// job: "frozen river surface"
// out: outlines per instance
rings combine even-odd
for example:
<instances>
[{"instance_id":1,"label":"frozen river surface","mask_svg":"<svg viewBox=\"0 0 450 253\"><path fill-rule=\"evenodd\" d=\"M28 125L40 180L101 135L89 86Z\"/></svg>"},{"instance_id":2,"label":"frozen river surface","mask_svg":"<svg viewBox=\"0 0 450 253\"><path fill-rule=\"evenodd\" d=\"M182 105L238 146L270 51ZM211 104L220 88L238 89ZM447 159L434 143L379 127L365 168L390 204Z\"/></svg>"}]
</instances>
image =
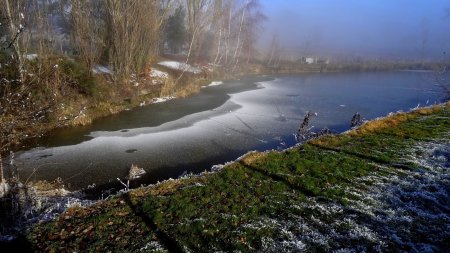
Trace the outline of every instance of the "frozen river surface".
<instances>
[{"instance_id":1,"label":"frozen river surface","mask_svg":"<svg viewBox=\"0 0 450 253\"><path fill-rule=\"evenodd\" d=\"M295 144L294 135L307 111L317 112L318 116L312 119L313 130L327 127L338 133L348 129L352 115L358 111L366 120L386 115L390 112L409 109L421 105L431 104L439 100L439 91L427 73L404 72L386 72L384 73L339 73L288 75L268 77L253 77L219 83L203 88L200 93L185 99L178 99L139 108L98 120L89 126L64 129L59 130L41 139L35 148L17 153L16 162L22 179L29 177L33 180L53 180L60 177L70 189L79 189L94 184L106 188L116 182L116 178L125 178L131 163L143 168L148 172L134 184L146 184L169 178L175 178L186 172L199 172L210 169L213 165L233 160L251 150L283 149Z\"/></svg>"}]
</instances>

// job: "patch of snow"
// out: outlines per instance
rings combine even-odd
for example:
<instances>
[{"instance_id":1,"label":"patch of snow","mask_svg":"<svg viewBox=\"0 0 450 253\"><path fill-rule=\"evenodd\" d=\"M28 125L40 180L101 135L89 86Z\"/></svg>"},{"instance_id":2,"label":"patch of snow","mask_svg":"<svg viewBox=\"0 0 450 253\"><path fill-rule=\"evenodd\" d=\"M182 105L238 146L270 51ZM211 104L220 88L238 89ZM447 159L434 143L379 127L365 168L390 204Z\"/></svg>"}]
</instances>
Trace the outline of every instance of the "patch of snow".
<instances>
[{"instance_id":1,"label":"patch of snow","mask_svg":"<svg viewBox=\"0 0 450 253\"><path fill-rule=\"evenodd\" d=\"M215 81L211 82L209 85L203 86L202 87L202 88L209 87L218 86L223 84L223 82L221 81Z\"/></svg>"},{"instance_id":2,"label":"patch of snow","mask_svg":"<svg viewBox=\"0 0 450 253\"><path fill-rule=\"evenodd\" d=\"M25 55L25 57L26 59L31 61L37 58L38 56L38 54L29 54Z\"/></svg>"},{"instance_id":3,"label":"patch of snow","mask_svg":"<svg viewBox=\"0 0 450 253\"><path fill-rule=\"evenodd\" d=\"M174 61L163 61L158 63L159 65L164 66L168 68L183 71L190 72L196 74L198 74L202 72L202 70L198 68L185 63Z\"/></svg>"},{"instance_id":4,"label":"patch of snow","mask_svg":"<svg viewBox=\"0 0 450 253\"><path fill-rule=\"evenodd\" d=\"M152 68L150 73L150 77L155 78L162 78L164 79L169 77L167 76L169 76L167 72L164 72L157 69Z\"/></svg>"},{"instance_id":5,"label":"patch of snow","mask_svg":"<svg viewBox=\"0 0 450 253\"><path fill-rule=\"evenodd\" d=\"M151 103L153 104L165 102L176 98L175 96L168 96L164 97L154 98L153 99Z\"/></svg>"},{"instance_id":6,"label":"patch of snow","mask_svg":"<svg viewBox=\"0 0 450 253\"><path fill-rule=\"evenodd\" d=\"M96 65L96 66L92 68L92 72L95 74L111 74L113 73L111 69L109 67L101 65Z\"/></svg>"}]
</instances>

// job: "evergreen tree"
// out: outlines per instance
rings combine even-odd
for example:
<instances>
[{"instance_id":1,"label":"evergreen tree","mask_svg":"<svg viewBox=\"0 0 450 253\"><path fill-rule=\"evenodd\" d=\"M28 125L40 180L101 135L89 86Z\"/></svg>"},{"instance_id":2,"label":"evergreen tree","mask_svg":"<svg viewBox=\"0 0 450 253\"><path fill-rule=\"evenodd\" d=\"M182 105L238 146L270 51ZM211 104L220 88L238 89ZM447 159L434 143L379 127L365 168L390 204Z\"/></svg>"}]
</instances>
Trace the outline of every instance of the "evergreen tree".
<instances>
[{"instance_id":1,"label":"evergreen tree","mask_svg":"<svg viewBox=\"0 0 450 253\"><path fill-rule=\"evenodd\" d=\"M185 18L186 14L184 8L180 5L175 11L167 20L166 26L165 28L166 42L169 48L172 53L179 53L182 47L185 42L186 37Z\"/></svg>"}]
</instances>

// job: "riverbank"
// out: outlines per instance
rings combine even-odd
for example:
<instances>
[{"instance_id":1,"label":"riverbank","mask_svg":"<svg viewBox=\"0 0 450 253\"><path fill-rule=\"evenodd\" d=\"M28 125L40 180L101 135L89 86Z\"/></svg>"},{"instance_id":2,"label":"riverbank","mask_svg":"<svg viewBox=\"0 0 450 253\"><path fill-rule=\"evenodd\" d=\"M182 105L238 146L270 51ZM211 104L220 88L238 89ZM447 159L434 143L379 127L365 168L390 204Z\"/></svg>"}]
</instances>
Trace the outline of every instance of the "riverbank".
<instances>
[{"instance_id":1,"label":"riverbank","mask_svg":"<svg viewBox=\"0 0 450 253\"><path fill-rule=\"evenodd\" d=\"M212 172L163 182L153 186L137 189L87 207L72 207L53 221L38 224L28 232L25 246L41 251L89 251L102 250L144 252L232 250L273 252L306 250L310 251L353 250L362 251L416 251L430 250L439 251L449 248L448 232L449 218L446 212L450 204L448 199L450 116L450 104L420 109L407 113L401 113L367 123L358 129L339 135L323 137L281 152L250 153L233 163L217 168Z\"/></svg>"},{"instance_id":2,"label":"riverbank","mask_svg":"<svg viewBox=\"0 0 450 253\"><path fill-rule=\"evenodd\" d=\"M0 151L3 156L8 156L10 151L17 151L31 145L36 140L54 130L60 128L90 125L94 120L138 107L160 102L169 99L186 97L199 91L201 87L208 84L216 76L221 76L219 72L204 73L200 74L187 73L181 78L177 78L181 72L168 69L158 66L158 68L168 71L154 74L155 67L146 69L144 73L138 77L132 77L128 84L114 84L108 72L97 73L89 79L92 86L90 92L85 93L69 89L63 95L55 94L54 105L41 112L40 118L35 118L34 107L21 109L25 115L19 114L0 114L0 124L2 137ZM164 78L157 75L161 73L165 74Z\"/></svg>"},{"instance_id":3,"label":"riverbank","mask_svg":"<svg viewBox=\"0 0 450 253\"><path fill-rule=\"evenodd\" d=\"M214 81L235 79L248 75L261 75L299 73L334 72L390 71L404 69L434 69L436 64L424 64L403 62L397 63L370 62L366 63L324 64L302 64L290 62L284 62L275 67L268 67L261 63L249 64L233 73L219 67L212 68L207 66L201 66L197 68L200 72L195 73L185 72L179 80L181 71L160 65L156 65L145 70L143 74L138 77L133 77L128 86L117 86L112 84L107 72L98 72L96 77L90 81L96 84L91 88L90 95L70 92L56 99L59 103L48 110L39 120L35 119L34 114L30 111L32 118L23 117L23 115L2 115L0 121L2 140L0 151L4 157L9 155L9 151L17 151L33 145L35 141L56 129L60 128L90 125L94 120L105 117L138 107L151 104L163 98L183 98L198 93L201 87ZM161 78L160 74L167 75Z\"/></svg>"},{"instance_id":4,"label":"riverbank","mask_svg":"<svg viewBox=\"0 0 450 253\"><path fill-rule=\"evenodd\" d=\"M97 196L110 189L123 187L117 182L116 177L123 179L128 175L129 167L133 164L145 169L147 173L131 186L134 187L151 184L170 178L176 178L189 172L198 173L209 169L214 165L234 160L251 150L283 149L296 144L294 134L309 109L319 114L311 122L314 132L326 127L337 133L349 130L349 122L356 110L366 119L373 119L398 110L408 111L418 105L434 104L439 98L438 91L433 90L433 84L417 85L425 74L409 73L397 71L378 73L315 73L299 75L279 75L246 77L239 80L227 81L220 85L203 88L199 93L186 98L173 100L138 108L109 117L97 120L90 125L78 127L59 129L40 139L36 145L24 151L15 153L15 161L20 178L29 178L33 181L43 180L52 181L60 177L69 190L78 190L96 184Z\"/></svg>"},{"instance_id":5,"label":"riverbank","mask_svg":"<svg viewBox=\"0 0 450 253\"><path fill-rule=\"evenodd\" d=\"M238 79L247 75L257 75L261 69L252 67L241 68L239 72L233 73L218 66L214 68L208 65L186 65L197 71L189 71L180 67L166 66L159 64L165 61L170 63L183 65L184 63L166 58L160 58L159 62L145 69L144 73L138 76L133 75L130 79L128 84L117 84L113 83L110 69L104 66L99 66L93 70L95 75L84 73L89 81L90 91L86 93L73 90L66 91L66 95L56 97L57 104L41 113L40 118L36 119L33 112L36 108L26 108L21 110L31 115L25 115L4 114L0 110L0 133L2 137L0 144L0 153L5 157L10 155L10 151L15 152L34 145L37 140L57 129L90 125L96 120L136 108L162 102L167 100L185 98L199 92L201 88L216 81Z\"/></svg>"}]
</instances>

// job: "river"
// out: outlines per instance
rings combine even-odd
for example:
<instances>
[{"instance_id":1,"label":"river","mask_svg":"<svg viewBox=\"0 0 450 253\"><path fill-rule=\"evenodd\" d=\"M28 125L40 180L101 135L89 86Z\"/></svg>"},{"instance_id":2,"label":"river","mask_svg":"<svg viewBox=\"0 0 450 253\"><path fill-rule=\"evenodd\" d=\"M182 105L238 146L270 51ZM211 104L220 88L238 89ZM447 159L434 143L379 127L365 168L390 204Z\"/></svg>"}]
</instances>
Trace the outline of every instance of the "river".
<instances>
[{"instance_id":1,"label":"river","mask_svg":"<svg viewBox=\"0 0 450 253\"><path fill-rule=\"evenodd\" d=\"M143 168L148 172L133 185L147 184L170 178L176 178L187 172L196 173L210 169L214 165L231 161L251 150L283 149L296 144L294 135L307 111L317 112L317 116L312 119L313 131L326 127L338 133L349 129L350 120L355 112L359 112L365 119L371 119L401 110L407 111L419 104L423 106L437 102L440 98L439 88L433 84L431 73L398 71L394 72L360 73L321 73L252 77L236 80L226 81L222 84L203 88L200 93L187 98L174 100L142 107L96 120L93 124L88 126L59 129L40 139L35 147L16 153L16 163L21 179L40 180L53 180L60 177L68 188L72 190L84 188L94 184L103 190L117 183L116 178L126 178L131 163Z\"/></svg>"}]
</instances>

